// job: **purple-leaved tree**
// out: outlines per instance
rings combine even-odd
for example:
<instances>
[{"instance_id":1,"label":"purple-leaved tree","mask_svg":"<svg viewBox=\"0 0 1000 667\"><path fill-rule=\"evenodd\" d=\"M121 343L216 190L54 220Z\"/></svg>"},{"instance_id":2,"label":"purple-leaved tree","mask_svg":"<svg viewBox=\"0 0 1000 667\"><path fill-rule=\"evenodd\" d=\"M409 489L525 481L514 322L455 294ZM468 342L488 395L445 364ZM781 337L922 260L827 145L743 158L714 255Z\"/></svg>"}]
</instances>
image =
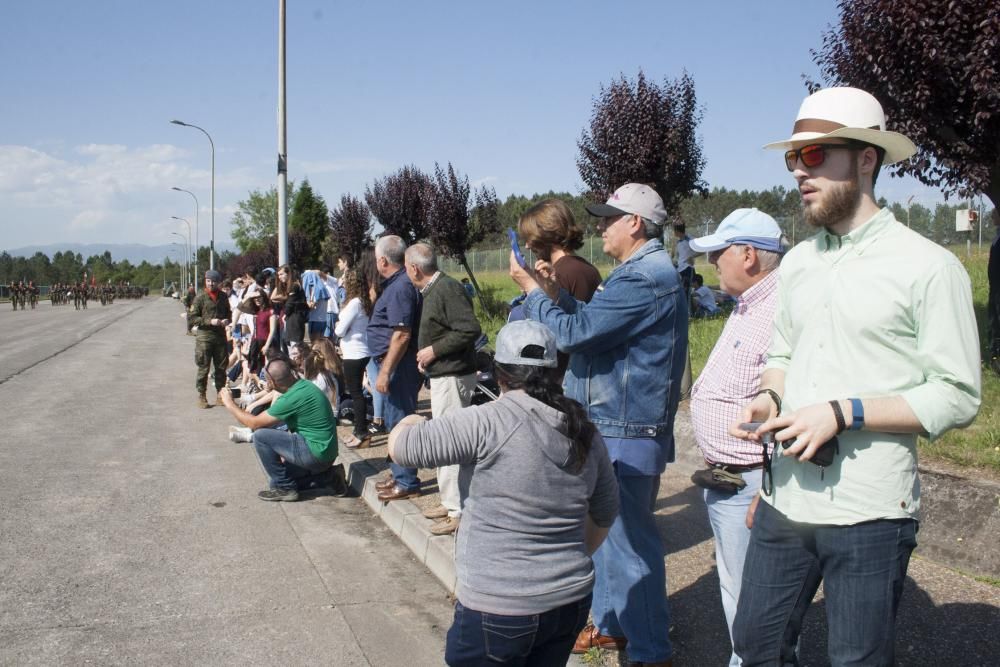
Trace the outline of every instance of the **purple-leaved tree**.
<instances>
[{"instance_id":1,"label":"purple-leaved tree","mask_svg":"<svg viewBox=\"0 0 1000 667\"><path fill-rule=\"evenodd\" d=\"M966 198L983 191L993 203L995 216L1000 205L1000 6L988 0L951 0L947 2L928 2L924 0L840 0L840 24L823 34L823 46L812 54L826 85L849 85L871 92L882 104L889 128L903 133L916 143L920 151L911 159L890 167L895 175L912 175L923 183ZM811 91L819 87L818 83L806 80Z\"/></svg>"},{"instance_id":2,"label":"purple-leaved tree","mask_svg":"<svg viewBox=\"0 0 1000 667\"><path fill-rule=\"evenodd\" d=\"M623 77L602 88L595 100L589 128L584 130L578 143L579 152L577 165L581 178L590 190L588 197L602 202L617 188L630 181L651 185L662 198L668 215L675 215L682 201L694 193L706 194L706 184L700 179L705 163L696 131L703 113L697 103L693 78L686 71L677 81L664 80L662 86L647 80L641 70L634 82Z\"/></svg>"},{"instance_id":3,"label":"purple-leaved tree","mask_svg":"<svg viewBox=\"0 0 1000 667\"><path fill-rule=\"evenodd\" d=\"M467 176L458 176L450 162L445 170L435 163L434 174L425 193L427 231L429 239L439 254L453 258L464 268L482 302L481 290L466 258L466 252L485 238L499 230L498 201L494 189L485 186L472 190Z\"/></svg>"},{"instance_id":4,"label":"purple-leaved tree","mask_svg":"<svg viewBox=\"0 0 1000 667\"><path fill-rule=\"evenodd\" d=\"M346 193L341 199L339 206L332 211L330 217L330 233L329 242L332 256L349 255L352 266L356 264L365 248L373 246L371 212L361 199Z\"/></svg>"},{"instance_id":5,"label":"purple-leaved tree","mask_svg":"<svg viewBox=\"0 0 1000 667\"><path fill-rule=\"evenodd\" d=\"M414 166L404 166L400 170L381 179L376 179L372 185L366 188L365 199L371 212L384 229L385 233L399 235L408 245L427 239L425 195L431 179L424 173Z\"/></svg>"}]
</instances>

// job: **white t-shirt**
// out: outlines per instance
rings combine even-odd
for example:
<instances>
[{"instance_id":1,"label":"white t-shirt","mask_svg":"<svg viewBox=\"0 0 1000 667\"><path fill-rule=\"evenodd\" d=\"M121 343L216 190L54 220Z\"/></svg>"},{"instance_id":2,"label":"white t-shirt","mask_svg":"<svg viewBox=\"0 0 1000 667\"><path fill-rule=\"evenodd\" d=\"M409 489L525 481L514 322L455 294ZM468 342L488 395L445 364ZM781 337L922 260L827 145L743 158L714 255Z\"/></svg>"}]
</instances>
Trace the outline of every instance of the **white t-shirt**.
<instances>
[{"instance_id":1,"label":"white t-shirt","mask_svg":"<svg viewBox=\"0 0 1000 667\"><path fill-rule=\"evenodd\" d=\"M320 389L327 398L335 406L339 395L339 388L336 378L331 375L332 385L327 381L327 374L322 372L310 381L319 389Z\"/></svg>"},{"instance_id":2,"label":"white t-shirt","mask_svg":"<svg viewBox=\"0 0 1000 667\"><path fill-rule=\"evenodd\" d=\"M367 345L366 331L370 319L363 309L360 298L354 297L341 310L338 320L335 326L335 333L340 339L341 352L344 359L362 359L371 355Z\"/></svg>"},{"instance_id":3,"label":"white t-shirt","mask_svg":"<svg viewBox=\"0 0 1000 667\"><path fill-rule=\"evenodd\" d=\"M327 302L327 313L339 313L339 303L338 296L340 285L339 280L332 275L328 274L323 280L331 296L331 297Z\"/></svg>"}]
</instances>

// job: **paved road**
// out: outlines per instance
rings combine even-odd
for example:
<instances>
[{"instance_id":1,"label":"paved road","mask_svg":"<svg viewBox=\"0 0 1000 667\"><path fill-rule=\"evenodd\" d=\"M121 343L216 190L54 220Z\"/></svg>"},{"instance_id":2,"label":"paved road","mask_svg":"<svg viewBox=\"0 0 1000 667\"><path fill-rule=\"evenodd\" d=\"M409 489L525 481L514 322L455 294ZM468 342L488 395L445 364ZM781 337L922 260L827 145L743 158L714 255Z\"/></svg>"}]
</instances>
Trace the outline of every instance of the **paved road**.
<instances>
[{"instance_id":1,"label":"paved road","mask_svg":"<svg viewBox=\"0 0 1000 667\"><path fill-rule=\"evenodd\" d=\"M225 439L228 417L222 409L197 410L193 385L193 338L184 336L177 301L154 298L81 311L44 304L36 312L0 313L0 402L7 416L0 444L0 664L146 664L439 665L452 607L440 586L357 498L318 497L308 502L270 504L254 498L265 479L252 452Z\"/></svg>"}]
</instances>

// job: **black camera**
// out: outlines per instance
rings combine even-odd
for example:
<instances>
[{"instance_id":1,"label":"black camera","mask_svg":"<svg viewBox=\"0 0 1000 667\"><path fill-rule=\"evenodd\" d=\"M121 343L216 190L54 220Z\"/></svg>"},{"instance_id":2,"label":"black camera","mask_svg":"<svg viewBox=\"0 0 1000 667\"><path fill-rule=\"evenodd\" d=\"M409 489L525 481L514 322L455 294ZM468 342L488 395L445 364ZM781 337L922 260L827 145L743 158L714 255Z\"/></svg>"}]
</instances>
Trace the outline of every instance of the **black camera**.
<instances>
[{"instance_id":1,"label":"black camera","mask_svg":"<svg viewBox=\"0 0 1000 667\"><path fill-rule=\"evenodd\" d=\"M235 388L230 388L230 392L232 397L235 399L240 398L241 394L241 388L237 387L233 387Z\"/></svg>"}]
</instances>

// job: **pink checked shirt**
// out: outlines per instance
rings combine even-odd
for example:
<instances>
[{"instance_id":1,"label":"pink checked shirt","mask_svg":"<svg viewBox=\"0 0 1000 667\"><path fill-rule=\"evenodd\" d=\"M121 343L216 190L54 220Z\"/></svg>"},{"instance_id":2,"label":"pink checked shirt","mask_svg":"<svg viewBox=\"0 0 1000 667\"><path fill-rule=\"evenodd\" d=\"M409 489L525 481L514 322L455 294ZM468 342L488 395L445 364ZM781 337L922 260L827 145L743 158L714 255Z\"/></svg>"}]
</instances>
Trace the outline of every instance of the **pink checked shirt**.
<instances>
[{"instance_id":1,"label":"pink checked shirt","mask_svg":"<svg viewBox=\"0 0 1000 667\"><path fill-rule=\"evenodd\" d=\"M691 413L696 439L704 457L708 462L745 466L760 465L762 458L761 445L729 436L728 428L740 419L742 410L758 390L760 377L765 367L777 302L777 269L750 288L740 297L692 390Z\"/></svg>"}]
</instances>

